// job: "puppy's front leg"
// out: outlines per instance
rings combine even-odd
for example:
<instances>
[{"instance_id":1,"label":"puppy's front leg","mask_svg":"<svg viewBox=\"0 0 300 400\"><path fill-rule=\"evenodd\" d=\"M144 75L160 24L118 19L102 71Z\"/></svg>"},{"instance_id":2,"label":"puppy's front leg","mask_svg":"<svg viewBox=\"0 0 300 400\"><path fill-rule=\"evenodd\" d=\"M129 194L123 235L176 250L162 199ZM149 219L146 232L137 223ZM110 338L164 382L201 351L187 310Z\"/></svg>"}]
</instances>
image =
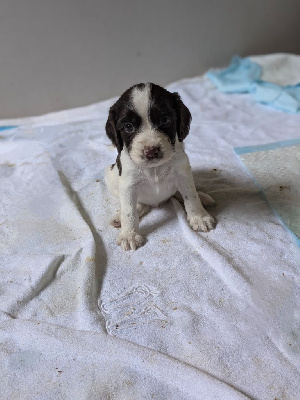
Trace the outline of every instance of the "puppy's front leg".
<instances>
[{"instance_id":1,"label":"puppy's front leg","mask_svg":"<svg viewBox=\"0 0 300 400\"><path fill-rule=\"evenodd\" d=\"M186 211L187 215L187 219L191 226L193 230L207 232L214 228L216 224L215 219L206 211L202 205L195 187L194 179L193 178L191 168L188 159L186 158L184 167L182 171L179 171L178 178L178 189L181 194L183 198Z\"/></svg>"},{"instance_id":2,"label":"puppy's front leg","mask_svg":"<svg viewBox=\"0 0 300 400\"><path fill-rule=\"evenodd\" d=\"M139 233L138 225L139 223L139 219L137 209L137 192L135 184L128 184L121 180L119 187L119 196L121 212L121 231L119 235L117 243L125 250L135 250L144 244L144 239Z\"/></svg>"}]
</instances>

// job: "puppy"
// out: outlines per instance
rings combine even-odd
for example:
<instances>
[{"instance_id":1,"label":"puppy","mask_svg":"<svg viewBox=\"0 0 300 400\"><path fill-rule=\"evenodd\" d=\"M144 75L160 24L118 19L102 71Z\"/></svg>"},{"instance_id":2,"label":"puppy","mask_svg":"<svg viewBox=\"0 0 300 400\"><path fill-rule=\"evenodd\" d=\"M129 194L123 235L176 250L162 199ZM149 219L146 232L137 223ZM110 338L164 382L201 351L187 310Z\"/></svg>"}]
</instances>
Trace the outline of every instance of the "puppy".
<instances>
[{"instance_id":1,"label":"puppy","mask_svg":"<svg viewBox=\"0 0 300 400\"><path fill-rule=\"evenodd\" d=\"M144 240L139 231L139 218L154 207L164 202L174 195L181 197L184 203L188 221L193 230L207 232L215 227L215 219L202 207L201 200L206 204L214 204L213 198L203 193L197 193L190 165L182 143L188 134L191 120L191 115L188 109L183 103L178 93L171 93L159 86L152 83L141 83L129 88L110 109L106 127L107 135L117 149L118 155L115 164L106 169L105 178L109 190L119 201L120 210L111 221L113 226L121 229L117 243L125 250L135 250L144 244Z\"/></svg>"}]
</instances>

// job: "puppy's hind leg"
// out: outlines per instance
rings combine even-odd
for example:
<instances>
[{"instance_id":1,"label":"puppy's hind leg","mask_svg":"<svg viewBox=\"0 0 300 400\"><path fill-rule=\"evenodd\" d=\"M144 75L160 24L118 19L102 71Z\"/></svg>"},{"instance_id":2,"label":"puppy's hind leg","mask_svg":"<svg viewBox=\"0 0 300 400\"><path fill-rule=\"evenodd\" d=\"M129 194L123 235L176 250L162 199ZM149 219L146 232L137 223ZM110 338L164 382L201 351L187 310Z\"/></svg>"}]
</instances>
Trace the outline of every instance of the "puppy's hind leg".
<instances>
[{"instance_id":1,"label":"puppy's hind leg","mask_svg":"<svg viewBox=\"0 0 300 400\"><path fill-rule=\"evenodd\" d=\"M121 226L121 215L120 211L117 211L117 212L114 216L110 221L110 223L113 227L118 228L122 227Z\"/></svg>"},{"instance_id":2,"label":"puppy's hind leg","mask_svg":"<svg viewBox=\"0 0 300 400\"><path fill-rule=\"evenodd\" d=\"M198 196L203 206L212 206L216 204L215 200L209 195L203 192L197 190ZM177 191L174 196L181 204L184 204L184 201L182 196L180 192L178 191Z\"/></svg>"},{"instance_id":3,"label":"puppy's hind leg","mask_svg":"<svg viewBox=\"0 0 300 400\"><path fill-rule=\"evenodd\" d=\"M151 206L143 204L144 203L138 203L137 206L137 210L139 218L140 218L151 210ZM122 212L118 211L117 212L110 222L111 225L116 228L120 228L121 226L121 213Z\"/></svg>"},{"instance_id":4,"label":"puppy's hind leg","mask_svg":"<svg viewBox=\"0 0 300 400\"><path fill-rule=\"evenodd\" d=\"M215 200L209 195L203 192L199 191L197 191L198 195L203 206L212 206L216 204Z\"/></svg>"},{"instance_id":5,"label":"puppy's hind leg","mask_svg":"<svg viewBox=\"0 0 300 400\"><path fill-rule=\"evenodd\" d=\"M150 211L151 207L151 206L141 203L138 203L137 206L137 211L140 219L143 215L144 215L148 213Z\"/></svg>"}]
</instances>

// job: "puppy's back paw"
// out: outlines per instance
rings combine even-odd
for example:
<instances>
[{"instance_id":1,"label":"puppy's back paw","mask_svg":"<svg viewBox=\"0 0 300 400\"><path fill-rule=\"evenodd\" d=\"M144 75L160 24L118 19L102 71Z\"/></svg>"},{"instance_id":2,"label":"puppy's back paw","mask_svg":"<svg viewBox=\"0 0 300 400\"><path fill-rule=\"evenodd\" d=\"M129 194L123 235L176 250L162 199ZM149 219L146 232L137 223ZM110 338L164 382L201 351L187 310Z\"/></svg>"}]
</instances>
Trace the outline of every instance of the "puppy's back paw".
<instances>
[{"instance_id":1,"label":"puppy's back paw","mask_svg":"<svg viewBox=\"0 0 300 400\"><path fill-rule=\"evenodd\" d=\"M110 221L110 223L113 227L117 228L120 228L121 226L121 222L120 218L119 218L117 216L113 217Z\"/></svg>"}]
</instances>

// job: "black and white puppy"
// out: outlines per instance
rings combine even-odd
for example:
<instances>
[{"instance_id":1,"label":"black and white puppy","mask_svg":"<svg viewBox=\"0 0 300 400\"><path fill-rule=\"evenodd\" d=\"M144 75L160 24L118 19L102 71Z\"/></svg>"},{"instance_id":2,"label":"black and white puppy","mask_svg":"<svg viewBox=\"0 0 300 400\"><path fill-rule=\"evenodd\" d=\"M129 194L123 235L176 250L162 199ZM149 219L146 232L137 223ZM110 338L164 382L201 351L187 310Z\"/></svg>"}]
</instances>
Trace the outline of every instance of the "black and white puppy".
<instances>
[{"instance_id":1,"label":"black and white puppy","mask_svg":"<svg viewBox=\"0 0 300 400\"><path fill-rule=\"evenodd\" d=\"M172 196L181 194L187 214L187 218L193 230L207 232L215 227L215 220L202 206L201 201L205 204L214 204L213 198L203 193L197 193L188 158L184 150L182 142L189 133L191 115L188 109L183 103L178 93L171 93L159 86L152 83L145 84L141 83L129 88L110 109L106 127L106 133L118 151L117 162L107 169L105 176L106 183L110 191L119 200L120 210L112 220L112 225L121 229L117 243L125 250L135 250L144 244L144 240L139 231L139 218L154 207L166 201Z\"/></svg>"}]
</instances>

